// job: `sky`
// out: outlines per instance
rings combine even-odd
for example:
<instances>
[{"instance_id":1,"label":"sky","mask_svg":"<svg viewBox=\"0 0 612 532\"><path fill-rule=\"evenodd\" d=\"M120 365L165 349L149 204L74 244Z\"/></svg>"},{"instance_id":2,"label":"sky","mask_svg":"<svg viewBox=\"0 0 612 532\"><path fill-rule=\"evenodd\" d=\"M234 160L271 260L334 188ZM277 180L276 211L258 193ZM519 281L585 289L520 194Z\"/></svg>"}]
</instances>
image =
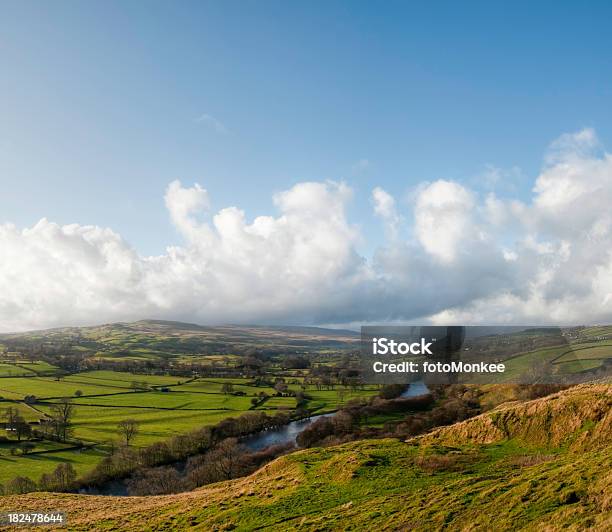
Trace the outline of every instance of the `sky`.
<instances>
[{"instance_id":1,"label":"sky","mask_svg":"<svg viewBox=\"0 0 612 532\"><path fill-rule=\"evenodd\" d=\"M612 7L608 2L359 2L355 1L65 2L0 1L0 331L153 317L213 323L293 323L338 325L391 321L569 323L612 320L612 240L607 202L612 199L612 170L606 147L612 146L612 35L609 29Z\"/></svg>"}]
</instances>

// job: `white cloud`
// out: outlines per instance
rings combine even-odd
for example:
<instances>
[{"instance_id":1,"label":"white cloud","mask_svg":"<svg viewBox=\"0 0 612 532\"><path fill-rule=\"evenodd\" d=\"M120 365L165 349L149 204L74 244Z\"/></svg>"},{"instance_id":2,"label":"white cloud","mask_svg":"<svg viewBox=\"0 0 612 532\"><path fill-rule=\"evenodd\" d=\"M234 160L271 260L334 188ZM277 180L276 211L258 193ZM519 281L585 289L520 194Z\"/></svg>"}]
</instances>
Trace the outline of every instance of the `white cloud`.
<instances>
[{"instance_id":1,"label":"white cloud","mask_svg":"<svg viewBox=\"0 0 612 532\"><path fill-rule=\"evenodd\" d=\"M217 133L222 134L227 134L229 131L225 124L211 115L205 113L196 118L195 122L204 124L208 125L214 129Z\"/></svg>"},{"instance_id":2,"label":"white cloud","mask_svg":"<svg viewBox=\"0 0 612 532\"><path fill-rule=\"evenodd\" d=\"M522 183L526 179L520 168L516 166L506 169L495 166L496 165L486 164L482 172L471 180L474 184L490 191L501 189L510 192L515 192L518 184Z\"/></svg>"},{"instance_id":3,"label":"white cloud","mask_svg":"<svg viewBox=\"0 0 612 532\"><path fill-rule=\"evenodd\" d=\"M415 211L416 235L425 250L434 257L445 262L451 262L461 250L467 240L475 236L476 230L473 226L472 213L475 204L473 196L467 189L456 183L444 180L439 180L421 190L417 197Z\"/></svg>"},{"instance_id":4,"label":"white cloud","mask_svg":"<svg viewBox=\"0 0 612 532\"><path fill-rule=\"evenodd\" d=\"M178 180L174 180L168 187L164 198L166 207L169 212L171 220L177 229L192 241L197 242L198 237L203 238L204 236L197 220L197 214L206 211L210 208L210 200L207 191L197 184L190 188L183 188Z\"/></svg>"},{"instance_id":5,"label":"white cloud","mask_svg":"<svg viewBox=\"0 0 612 532\"><path fill-rule=\"evenodd\" d=\"M395 199L390 194L380 187L376 187L372 192L372 198L375 214L382 219L385 223L388 237L393 241L397 239L401 222L401 218L396 209Z\"/></svg>"},{"instance_id":6,"label":"white cloud","mask_svg":"<svg viewBox=\"0 0 612 532\"><path fill-rule=\"evenodd\" d=\"M454 181L442 180L417 186L411 211L400 212L394 198L379 186L372 191L373 211L387 223L388 237L370 259L355 252L361 233L348 219L346 211L353 193L345 183L304 182L273 196L276 213L249 221L242 210L234 205L211 213L209 194L199 185L185 187L175 180L166 189L165 200L171 222L184 239L184 245L169 247L163 255L143 258L118 234L107 228L76 225L60 226L43 218L35 227L20 229L11 224L0 225L0 331L155 317L213 323L345 323L422 320L438 323L579 323L612 321L612 157L600 149L595 133L588 131L564 137L553 145L528 202L501 199L492 194L483 197ZM413 232L401 239L398 230L401 220L413 218Z\"/></svg>"}]
</instances>

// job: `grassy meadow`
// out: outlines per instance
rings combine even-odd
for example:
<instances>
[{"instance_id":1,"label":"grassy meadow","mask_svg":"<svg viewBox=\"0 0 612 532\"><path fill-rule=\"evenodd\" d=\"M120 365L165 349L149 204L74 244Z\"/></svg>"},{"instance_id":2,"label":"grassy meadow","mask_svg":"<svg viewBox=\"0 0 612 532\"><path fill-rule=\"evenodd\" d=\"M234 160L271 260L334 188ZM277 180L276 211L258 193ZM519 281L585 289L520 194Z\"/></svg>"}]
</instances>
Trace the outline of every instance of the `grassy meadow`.
<instances>
[{"instance_id":1,"label":"grassy meadow","mask_svg":"<svg viewBox=\"0 0 612 532\"><path fill-rule=\"evenodd\" d=\"M0 445L0 484L23 473L34 479L53 469L61 462L70 462L80 475L90 469L120 440L117 425L121 420L134 419L139 423L139 431L131 445L143 446L186 432L201 426L215 424L228 417L237 416L251 409L271 413L282 411L292 412L296 407L296 398L291 396L276 396L274 388L268 385L256 385L248 378L191 378L160 375L146 375L107 370L88 371L64 376L58 370L55 375L43 376L33 372L22 372L21 365L6 362L0 366L4 373L0 381L0 417L8 407L16 407L25 420L34 424L52 412L53 405L69 397L74 406L74 414L71 423L71 441L79 441L87 446L81 450L63 450L71 445L45 441L35 441L34 452L29 454L11 454L11 448L18 448L18 442L9 433L8 440ZM287 378L289 391L304 391L309 399L305 406L315 413L332 412L350 399L372 395L378 392L378 386L369 386L353 391L347 388L321 390L312 385L304 385L301 378ZM50 374L57 369L45 363L29 363L33 367ZM263 392L270 397L255 406L251 400ZM223 386L232 384L233 393L224 393ZM36 400L31 404L26 404L25 397L34 395Z\"/></svg>"}]
</instances>

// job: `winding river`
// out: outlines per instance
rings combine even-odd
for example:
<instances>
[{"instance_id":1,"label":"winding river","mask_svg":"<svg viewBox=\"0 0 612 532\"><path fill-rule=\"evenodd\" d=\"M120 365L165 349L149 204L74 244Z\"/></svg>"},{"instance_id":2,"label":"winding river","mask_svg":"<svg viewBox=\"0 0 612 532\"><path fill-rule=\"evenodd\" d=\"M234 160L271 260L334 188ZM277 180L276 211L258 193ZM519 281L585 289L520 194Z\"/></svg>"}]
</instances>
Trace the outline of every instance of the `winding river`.
<instances>
[{"instance_id":1,"label":"winding river","mask_svg":"<svg viewBox=\"0 0 612 532\"><path fill-rule=\"evenodd\" d=\"M335 412L331 413L316 415L309 418L293 421L282 427L260 432L247 437L241 440L242 444L252 451L262 450L268 446L296 442L297 435L310 424L320 418L334 416ZM128 495L124 481L113 481L98 489L82 490L81 493L117 496ZM423 381L417 381L410 384L400 396L405 398L421 396L429 393L429 390ZM182 460L181 464L184 465L186 462Z\"/></svg>"},{"instance_id":2,"label":"winding river","mask_svg":"<svg viewBox=\"0 0 612 532\"><path fill-rule=\"evenodd\" d=\"M310 424L320 418L333 416L336 413L330 413L326 414L316 415L309 418L293 421L280 428L261 432L245 438L241 442L249 449L253 451L261 450L268 446L296 442L297 435ZM417 381L410 384L400 396L406 398L415 397L429 393L429 390L423 381Z\"/></svg>"}]
</instances>

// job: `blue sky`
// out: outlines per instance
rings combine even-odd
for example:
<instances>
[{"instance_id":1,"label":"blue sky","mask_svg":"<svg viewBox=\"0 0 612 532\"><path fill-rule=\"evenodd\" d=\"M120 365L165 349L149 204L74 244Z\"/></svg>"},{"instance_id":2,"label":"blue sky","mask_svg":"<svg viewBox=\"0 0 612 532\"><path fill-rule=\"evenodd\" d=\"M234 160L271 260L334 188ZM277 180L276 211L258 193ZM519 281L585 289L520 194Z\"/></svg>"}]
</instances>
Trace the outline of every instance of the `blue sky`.
<instances>
[{"instance_id":1,"label":"blue sky","mask_svg":"<svg viewBox=\"0 0 612 532\"><path fill-rule=\"evenodd\" d=\"M364 323L557 324L609 323L612 319L612 144L612 3L540 2L143 1L65 1L5 1L0 3L0 331L153 318L209 323L243 323L357 326Z\"/></svg>"},{"instance_id":2,"label":"blue sky","mask_svg":"<svg viewBox=\"0 0 612 532\"><path fill-rule=\"evenodd\" d=\"M524 175L510 179L518 197L526 197L541 166L544 147L562 133L593 126L605 145L612 134L612 34L609 30L612 8L609 2L327 2L18 2L3 2L0 19L0 184L0 221L29 227L44 216L59 223L95 224L115 228L142 254L158 254L170 243L180 241L163 207L163 192L170 181L198 182L210 192L213 209L239 204L250 218L273 211L271 195L303 180L345 179L355 190L350 216L372 242L382 230L371 214L370 191L378 184L400 199L417 183L444 178L470 183L490 165L506 169L520 167Z\"/></svg>"}]
</instances>

